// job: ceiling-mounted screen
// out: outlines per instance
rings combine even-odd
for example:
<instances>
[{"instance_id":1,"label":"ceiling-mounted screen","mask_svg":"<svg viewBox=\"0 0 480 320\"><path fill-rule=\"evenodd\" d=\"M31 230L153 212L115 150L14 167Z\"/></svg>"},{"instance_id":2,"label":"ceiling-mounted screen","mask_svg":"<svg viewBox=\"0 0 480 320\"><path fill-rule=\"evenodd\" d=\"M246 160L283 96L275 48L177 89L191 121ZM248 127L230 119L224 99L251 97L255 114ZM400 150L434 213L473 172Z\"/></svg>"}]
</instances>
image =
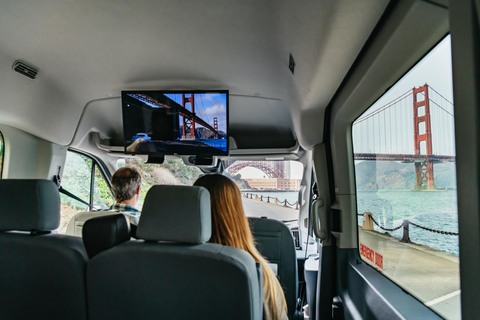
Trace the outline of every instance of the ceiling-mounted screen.
<instances>
[{"instance_id":1,"label":"ceiling-mounted screen","mask_svg":"<svg viewBox=\"0 0 480 320\"><path fill-rule=\"evenodd\" d=\"M122 103L125 145L125 152L131 154L174 155L197 155L201 156L228 155L228 91L122 91Z\"/></svg>"}]
</instances>

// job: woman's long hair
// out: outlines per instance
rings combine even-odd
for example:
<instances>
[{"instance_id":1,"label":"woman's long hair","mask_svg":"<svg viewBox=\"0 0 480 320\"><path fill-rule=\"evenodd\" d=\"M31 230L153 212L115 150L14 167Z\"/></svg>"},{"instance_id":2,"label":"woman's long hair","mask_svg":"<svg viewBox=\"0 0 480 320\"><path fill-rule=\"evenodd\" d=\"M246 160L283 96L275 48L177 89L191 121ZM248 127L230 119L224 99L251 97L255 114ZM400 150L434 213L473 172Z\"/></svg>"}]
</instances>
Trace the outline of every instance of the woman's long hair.
<instances>
[{"instance_id":1,"label":"woman's long hair","mask_svg":"<svg viewBox=\"0 0 480 320\"><path fill-rule=\"evenodd\" d=\"M231 179L219 174L209 174L201 177L193 184L196 186L204 186L210 193L211 199L212 221L212 235L209 242L235 247L245 250L252 255L255 261L261 263L263 270L263 279L264 307L268 308L273 319L278 319L286 309L286 303L283 291L280 286L276 277L265 258L259 253L255 246L254 239L250 229L249 224L243 209L242 201L240 191L237 186ZM280 297L282 305L279 309L277 299Z\"/></svg>"}]
</instances>

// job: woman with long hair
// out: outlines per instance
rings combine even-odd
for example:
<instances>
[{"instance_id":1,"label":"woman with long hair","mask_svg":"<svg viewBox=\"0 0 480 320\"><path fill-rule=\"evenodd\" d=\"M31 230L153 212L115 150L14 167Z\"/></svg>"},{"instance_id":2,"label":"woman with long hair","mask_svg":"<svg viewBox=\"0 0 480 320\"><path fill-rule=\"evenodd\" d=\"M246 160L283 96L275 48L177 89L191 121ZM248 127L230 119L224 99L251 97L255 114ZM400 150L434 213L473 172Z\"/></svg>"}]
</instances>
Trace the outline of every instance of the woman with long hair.
<instances>
[{"instance_id":1,"label":"woman with long hair","mask_svg":"<svg viewBox=\"0 0 480 320\"><path fill-rule=\"evenodd\" d=\"M209 174L198 178L194 184L196 186L204 186L210 193L211 199L212 221L212 236L208 242L235 247L245 250L253 256L254 260L262 265L263 271L263 290L264 320L288 319L286 312L286 303L283 291L278 280L272 270L267 261L259 252L255 246L254 239L249 226L248 220L244 212L240 191L236 184L230 179L220 174Z\"/></svg>"}]
</instances>

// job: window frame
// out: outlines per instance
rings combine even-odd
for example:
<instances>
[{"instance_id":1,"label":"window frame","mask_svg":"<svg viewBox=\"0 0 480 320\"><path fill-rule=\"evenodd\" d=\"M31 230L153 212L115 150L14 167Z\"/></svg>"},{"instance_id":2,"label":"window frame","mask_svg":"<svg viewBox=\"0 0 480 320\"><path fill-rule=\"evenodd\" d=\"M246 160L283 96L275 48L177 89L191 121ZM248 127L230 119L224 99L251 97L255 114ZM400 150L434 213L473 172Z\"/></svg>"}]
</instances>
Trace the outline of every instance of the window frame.
<instances>
[{"instance_id":1,"label":"window frame","mask_svg":"<svg viewBox=\"0 0 480 320\"><path fill-rule=\"evenodd\" d=\"M324 139L326 147L325 161L327 162L331 205L328 209L332 220L332 271L321 270L322 280L334 277L332 296L326 294L324 300L320 291L320 305L330 306L322 311L325 316L331 315L331 300L337 294L346 318L362 317L367 318L376 317L396 319L419 317L439 319L438 315L396 284L363 262L360 258L358 252L355 179L351 129L352 123L392 85L449 33L448 17L448 8L439 6L432 2L401 1L391 2L336 93L325 110L325 122ZM322 179L317 174L316 179Z\"/></svg>"},{"instance_id":2,"label":"window frame","mask_svg":"<svg viewBox=\"0 0 480 320\"><path fill-rule=\"evenodd\" d=\"M0 132L0 147L1 145L0 152L0 179L2 179L3 173L4 164L5 146L5 140L3 135L1 131Z\"/></svg>"},{"instance_id":3,"label":"window frame","mask_svg":"<svg viewBox=\"0 0 480 320\"><path fill-rule=\"evenodd\" d=\"M360 113L351 121L347 135L350 142L349 146L352 163L351 169L353 174L353 186L355 197L355 203L352 207L351 213L353 216L352 221L357 221L358 202L358 191L356 181L356 170L354 157L354 149L353 126L356 121L360 118L386 94L393 87L399 82L420 63L433 51L448 37L451 36L451 32L449 31L442 36L434 43L399 77L383 92L379 95L369 105L365 104ZM368 277L371 283L377 283L382 285L382 289L390 287L392 285L397 287L428 309L426 312L431 312L436 315L443 318L436 308L433 308L424 302L418 295L413 293L401 282L391 278L375 267L367 262L366 257L361 254L361 245L359 232L355 232L356 234L357 247L353 253L357 261L361 261L360 265L355 267L356 271ZM460 250L461 252L460 235L458 246L459 273L461 269L461 259ZM460 211L457 207L458 234L460 234ZM455 128L457 124L456 119L455 121L453 141L457 141L457 136ZM460 316L462 316L462 297L463 291L460 297ZM459 274L460 290L462 289L462 280L460 272ZM459 205L459 192L456 192L457 200L457 206ZM452 58L452 83L454 78L453 71L453 55ZM393 296L386 299L391 302L394 298ZM384 297L388 297L390 292L386 292ZM453 43L451 43L451 51L453 47ZM458 185L458 175L457 178L457 187ZM377 253L372 250L373 254ZM455 91L453 93L455 98Z\"/></svg>"}]
</instances>

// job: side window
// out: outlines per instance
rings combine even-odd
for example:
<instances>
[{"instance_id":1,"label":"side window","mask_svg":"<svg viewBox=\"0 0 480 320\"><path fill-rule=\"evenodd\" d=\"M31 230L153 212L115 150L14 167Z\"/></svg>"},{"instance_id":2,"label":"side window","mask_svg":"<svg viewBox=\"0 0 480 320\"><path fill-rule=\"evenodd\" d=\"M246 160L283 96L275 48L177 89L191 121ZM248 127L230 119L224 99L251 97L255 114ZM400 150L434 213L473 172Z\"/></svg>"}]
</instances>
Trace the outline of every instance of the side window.
<instances>
[{"instance_id":1,"label":"side window","mask_svg":"<svg viewBox=\"0 0 480 320\"><path fill-rule=\"evenodd\" d=\"M393 87L355 121L352 128L356 183L359 254L363 260L444 318L451 319L460 318L460 295L456 163L454 139L454 115L450 37L447 37L439 44Z\"/></svg>"},{"instance_id":2,"label":"side window","mask_svg":"<svg viewBox=\"0 0 480 320\"><path fill-rule=\"evenodd\" d=\"M62 178L60 199L61 201L61 220L58 232L64 234L71 218L79 212L84 211L109 209L107 208L113 204L113 197L110 190L109 185L98 164L94 159L85 155L72 151L68 151L64 170Z\"/></svg>"},{"instance_id":3,"label":"side window","mask_svg":"<svg viewBox=\"0 0 480 320\"><path fill-rule=\"evenodd\" d=\"M2 178L3 166L4 148L4 141L2 133L0 131L0 179Z\"/></svg>"}]
</instances>

